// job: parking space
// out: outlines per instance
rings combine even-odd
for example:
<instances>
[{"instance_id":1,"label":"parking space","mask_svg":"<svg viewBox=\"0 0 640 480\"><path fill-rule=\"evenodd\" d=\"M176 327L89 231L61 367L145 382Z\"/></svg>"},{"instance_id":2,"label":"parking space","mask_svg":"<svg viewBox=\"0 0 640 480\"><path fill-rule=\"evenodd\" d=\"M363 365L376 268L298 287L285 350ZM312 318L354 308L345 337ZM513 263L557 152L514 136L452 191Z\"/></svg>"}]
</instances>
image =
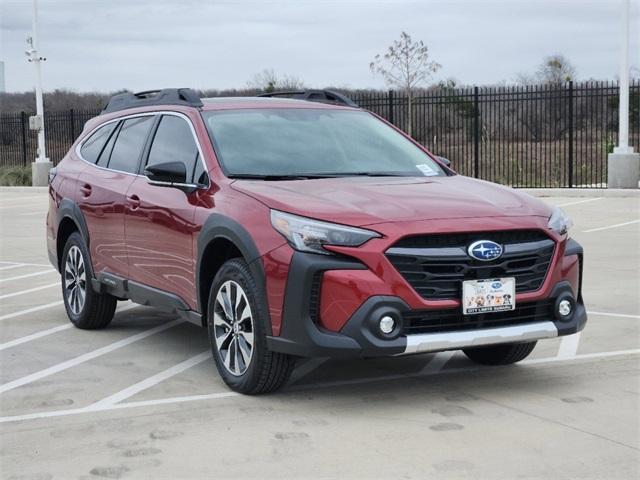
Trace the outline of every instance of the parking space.
<instances>
[{"instance_id":1,"label":"parking space","mask_svg":"<svg viewBox=\"0 0 640 480\"><path fill-rule=\"evenodd\" d=\"M386 359L347 361L320 359L300 361L287 388L275 394L251 398L230 392L216 375L204 330L155 309L122 302L110 327L102 331L83 331L70 327L62 305L58 276L46 259L44 231L46 193L0 193L0 477L5 478L170 478L425 478L429 476L440 478L638 478L640 453L640 294L640 198L550 197L544 201L563 207L576 223L571 233L586 249L584 293L590 315L586 329L578 335L540 342L529 359L516 366L488 368L475 366L460 353L450 352Z\"/></svg>"}]
</instances>

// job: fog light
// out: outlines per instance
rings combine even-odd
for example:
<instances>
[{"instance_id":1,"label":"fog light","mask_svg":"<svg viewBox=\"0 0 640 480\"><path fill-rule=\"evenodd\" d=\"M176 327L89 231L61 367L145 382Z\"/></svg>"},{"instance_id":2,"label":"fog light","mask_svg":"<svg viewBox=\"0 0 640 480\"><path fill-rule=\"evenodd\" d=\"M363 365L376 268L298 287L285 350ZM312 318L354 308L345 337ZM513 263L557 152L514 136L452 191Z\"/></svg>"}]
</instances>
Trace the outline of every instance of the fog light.
<instances>
[{"instance_id":1,"label":"fog light","mask_svg":"<svg viewBox=\"0 0 640 480\"><path fill-rule=\"evenodd\" d=\"M570 315L572 312L572 303L570 300L564 299L566 300L561 300L558 305L558 312L561 316L565 317Z\"/></svg>"},{"instance_id":2,"label":"fog light","mask_svg":"<svg viewBox=\"0 0 640 480\"><path fill-rule=\"evenodd\" d=\"M391 333L395 328L396 321L390 316L385 316L380 319L379 326L380 331L387 335Z\"/></svg>"}]
</instances>

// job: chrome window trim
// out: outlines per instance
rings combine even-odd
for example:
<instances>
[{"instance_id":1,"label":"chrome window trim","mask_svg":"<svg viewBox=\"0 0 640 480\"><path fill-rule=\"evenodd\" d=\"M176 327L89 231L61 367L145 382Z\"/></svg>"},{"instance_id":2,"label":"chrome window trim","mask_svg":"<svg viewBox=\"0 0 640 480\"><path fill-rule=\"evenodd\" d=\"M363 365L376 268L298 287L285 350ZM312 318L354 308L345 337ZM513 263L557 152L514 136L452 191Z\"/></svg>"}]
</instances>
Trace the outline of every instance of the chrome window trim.
<instances>
[{"instance_id":1,"label":"chrome window trim","mask_svg":"<svg viewBox=\"0 0 640 480\"><path fill-rule=\"evenodd\" d=\"M199 157L201 163L207 175L207 185L197 185L197 188L206 189L210 188L211 182L209 175L209 171L205 162L202 148L196 133L192 122L190 118L182 113L173 111L163 110L164 111L143 112L126 115L106 121L97 125L86 135L84 139L77 144L75 148L75 152L78 158L88 164L96 168L107 171L115 172L137 177L148 178L144 175L99 166L87 160L82 156L80 151L85 142L99 129L111 123L123 121L132 118L151 116L171 115L181 118L186 121L189 126L194 140L198 149Z\"/></svg>"}]
</instances>

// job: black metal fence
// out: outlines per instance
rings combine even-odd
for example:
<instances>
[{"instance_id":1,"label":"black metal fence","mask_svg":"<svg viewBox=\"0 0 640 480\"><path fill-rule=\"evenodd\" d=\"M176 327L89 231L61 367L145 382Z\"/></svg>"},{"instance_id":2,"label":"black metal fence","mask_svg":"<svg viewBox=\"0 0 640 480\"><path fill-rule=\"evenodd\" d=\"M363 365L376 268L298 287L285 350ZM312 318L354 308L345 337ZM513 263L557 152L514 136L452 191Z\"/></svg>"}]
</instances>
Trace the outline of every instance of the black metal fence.
<instances>
[{"instance_id":1,"label":"black metal fence","mask_svg":"<svg viewBox=\"0 0 640 480\"><path fill-rule=\"evenodd\" d=\"M458 173L517 187L575 187L606 188L607 156L618 141L618 84L613 82L568 83L560 86L476 87L465 89L441 89L428 92L414 99L411 115L412 136L433 152L448 158ZM406 131L409 125L409 111L406 98L392 91L382 94L366 94L353 97L360 106L375 112ZM640 81L634 80L630 90L630 144L637 151L640 146Z\"/></svg>"},{"instance_id":2,"label":"black metal fence","mask_svg":"<svg viewBox=\"0 0 640 480\"><path fill-rule=\"evenodd\" d=\"M455 170L462 174L517 187L573 187L604 188L606 184L607 155L617 143L618 119L618 85L612 82L569 83L559 86L445 88L427 91L414 98L410 113L407 98L397 92L349 93L359 105L380 115L404 130L408 130L411 117L411 136L435 153L450 159ZM36 134L28 129L28 112L13 114L0 114L0 165L26 165L36 157ZM87 120L100 112L67 110L45 113L45 125L47 154L55 164L62 158ZM637 151L640 147L640 81L632 82L630 96L630 143Z\"/></svg>"}]
</instances>

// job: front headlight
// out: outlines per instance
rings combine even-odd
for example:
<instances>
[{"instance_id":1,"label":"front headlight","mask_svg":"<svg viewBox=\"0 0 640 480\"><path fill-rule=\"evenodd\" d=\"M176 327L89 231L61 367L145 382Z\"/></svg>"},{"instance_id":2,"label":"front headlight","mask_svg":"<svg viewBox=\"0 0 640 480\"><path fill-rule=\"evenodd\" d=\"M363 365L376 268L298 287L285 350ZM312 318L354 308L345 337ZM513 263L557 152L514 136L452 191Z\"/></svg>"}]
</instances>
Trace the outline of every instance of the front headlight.
<instances>
[{"instance_id":1,"label":"front headlight","mask_svg":"<svg viewBox=\"0 0 640 480\"><path fill-rule=\"evenodd\" d=\"M271 209L271 222L274 228L285 237L293 248L300 251L329 255L333 253L324 249L322 245L348 246L353 247L361 245L370 239L381 237L377 232L315 220Z\"/></svg>"},{"instance_id":2,"label":"front headlight","mask_svg":"<svg viewBox=\"0 0 640 480\"><path fill-rule=\"evenodd\" d=\"M568 232L573 225L571 218L559 207L555 207L548 221L548 227L555 232L562 235Z\"/></svg>"}]
</instances>

